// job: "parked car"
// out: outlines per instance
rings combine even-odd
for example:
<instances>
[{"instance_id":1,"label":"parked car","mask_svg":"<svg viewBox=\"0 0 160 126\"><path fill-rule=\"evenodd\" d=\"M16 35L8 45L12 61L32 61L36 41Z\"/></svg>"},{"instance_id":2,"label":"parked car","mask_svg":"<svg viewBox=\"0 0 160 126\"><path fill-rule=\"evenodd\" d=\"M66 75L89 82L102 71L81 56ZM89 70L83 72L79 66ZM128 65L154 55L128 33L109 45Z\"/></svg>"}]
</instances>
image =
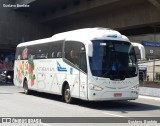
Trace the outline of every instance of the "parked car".
<instances>
[{"instance_id":1,"label":"parked car","mask_svg":"<svg viewBox=\"0 0 160 126\"><path fill-rule=\"evenodd\" d=\"M4 63L0 60L0 73L5 70L6 70L6 67Z\"/></svg>"},{"instance_id":2,"label":"parked car","mask_svg":"<svg viewBox=\"0 0 160 126\"><path fill-rule=\"evenodd\" d=\"M14 71L12 70L4 70L6 71L2 71L0 75L0 79L1 81L6 83L10 82L13 83L13 79Z\"/></svg>"}]
</instances>

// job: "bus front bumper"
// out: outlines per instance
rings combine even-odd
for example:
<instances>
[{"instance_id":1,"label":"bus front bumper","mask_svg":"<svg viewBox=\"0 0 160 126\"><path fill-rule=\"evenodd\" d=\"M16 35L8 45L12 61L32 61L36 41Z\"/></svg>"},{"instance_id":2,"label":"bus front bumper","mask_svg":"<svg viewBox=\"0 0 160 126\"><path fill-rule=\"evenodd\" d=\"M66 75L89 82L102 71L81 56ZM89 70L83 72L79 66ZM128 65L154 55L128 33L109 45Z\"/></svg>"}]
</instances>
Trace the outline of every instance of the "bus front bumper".
<instances>
[{"instance_id":1,"label":"bus front bumper","mask_svg":"<svg viewBox=\"0 0 160 126\"><path fill-rule=\"evenodd\" d=\"M93 91L89 93L88 100L91 101L103 101L118 100L134 100L138 98L139 92L138 90L131 90L129 91L107 91L102 93L102 92L97 91Z\"/></svg>"}]
</instances>

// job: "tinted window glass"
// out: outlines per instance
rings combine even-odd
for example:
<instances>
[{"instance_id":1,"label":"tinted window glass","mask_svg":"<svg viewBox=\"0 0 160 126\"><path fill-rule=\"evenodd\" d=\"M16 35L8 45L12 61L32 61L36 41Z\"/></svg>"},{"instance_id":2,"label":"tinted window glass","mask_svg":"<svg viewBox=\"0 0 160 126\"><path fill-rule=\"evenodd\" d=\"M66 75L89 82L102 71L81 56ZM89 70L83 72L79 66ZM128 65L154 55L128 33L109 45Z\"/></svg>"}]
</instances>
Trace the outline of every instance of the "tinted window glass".
<instances>
[{"instance_id":1,"label":"tinted window glass","mask_svg":"<svg viewBox=\"0 0 160 126\"><path fill-rule=\"evenodd\" d=\"M49 51L49 48L48 50L49 44L47 43L43 44L41 44L34 46L31 47L32 50L34 55L35 55L35 59L47 59L49 54L48 55Z\"/></svg>"},{"instance_id":2,"label":"tinted window glass","mask_svg":"<svg viewBox=\"0 0 160 126\"><path fill-rule=\"evenodd\" d=\"M23 47L17 47L16 49L16 53L15 60L21 60L22 59L22 55Z\"/></svg>"},{"instance_id":3,"label":"tinted window glass","mask_svg":"<svg viewBox=\"0 0 160 126\"><path fill-rule=\"evenodd\" d=\"M25 60L29 58L36 59L40 59L55 58L62 58L62 53L63 41L57 41L59 42L47 43L41 44L31 45L23 47L18 47L16 51L16 59L23 60Z\"/></svg>"},{"instance_id":4,"label":"tinted window glass","mask_svg":"<svg viewBox=\"0 0 160 126\"><path fill-rule=\"evenodd\" d=\"M119 41L107 40L94 40L93 42L92 40L93 46L93 56L89 58L90 65L91 71L94 76L105 77L112 79L120 79L122 80L126 78L133 77L137 76L137 64L136 57L133 46L128 42Z\"/></svg>"},{"instance_id":5,"label":"tinted window glass","mask_svg":"<svg viewBox=\"0 0 160 126\"><path fill-rule=\"evenodd\" d=\"M50 43L50 58L62 58L62 53L63 41L59 41L59 42Z\"/></svg>"},{"instance_id":6,"label":"tinted window glass","mask_svg":"<svg viewBox=\"0 0 160 126\"><path fill-rule=\"evenodd\" d=\"M66 59L72 64L77 67L78 67L85 72L86 72L86 56L85 47L83 43L79 42L78 42L69 41L65 42L65 52L64 50L65 54L65 59Z\"/></svg>"}]
</instances>

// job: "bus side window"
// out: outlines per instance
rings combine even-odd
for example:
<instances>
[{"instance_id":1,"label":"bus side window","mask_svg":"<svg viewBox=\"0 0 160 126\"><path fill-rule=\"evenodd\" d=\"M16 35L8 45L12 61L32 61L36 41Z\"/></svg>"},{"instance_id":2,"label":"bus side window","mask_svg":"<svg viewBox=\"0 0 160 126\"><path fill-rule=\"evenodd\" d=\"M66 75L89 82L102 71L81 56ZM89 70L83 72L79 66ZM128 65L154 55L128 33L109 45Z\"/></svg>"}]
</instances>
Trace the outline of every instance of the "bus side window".
<instances>
[{"instance_id":1,"label":"bus side window","mask_svg":"<svg viewBox=\"0 0 160 126\"><path fill-rule=\"evenodd\" d=\"M75 50L71 50L70 53L70 58L71 62L77 66L79 66L79 61L78 63L79 59L78 56L79 58L79 53L76 51Z\"/></svg>"},{"instance_id":2,"label":"bus side window","mask_svg":"<svg viewBox=\"0 0 160 126\"><path fill-rule=\"evenodd\" d=\"M69 62L73 64L71 65L78 67L85 72L87 71L86 68L87 70L86 65L86 59L85 46L82 44L84 43L71 41L66 41L65 44L64 53L65 51L64 55L65 53L64 58Z\"/></svg>"},{"instance_id":3,"label":"bus side window","mask_svg":"<svg viewBox=\"0 0 160 126\"><path fill-rule=\"evenodd\" d=\"M85 52L81 52L80 55L80 62L79 66L81 70L83 70L86 74L87 72L87 68L86 57L86 53Z\"/></svg>"},{"instance_id":4,"label":"bus side window","mask_svg":"<svg viewBox=\"0 0 160 126\"><path fill-rule=\"evenodd\" d=\"M56 56L55 57L56 53L54 52L52 52L51 58L55 58Z\"/></svg>"},{"instance_id":5,"label":"bus side window","mask_svg":"<svg viewBox=\"0 0 160 126\"><path fill-rule=\"evenodd\" d=\"M18 60L21 60L22 59L22 55L23 47L17 47L16 52L16 58L14 59Z\"/></svg>"},{"instance_id":6,"label":"bus side window","mask_svg":"<svg viewBox=\"0 0 160 126\"><path fill-rule=\"evenodd\" d=\"M63 41L58 41L54 42L51 42L48 47L49 47L50 52L49 53L49 58L62 58L62 53Z\"/></svg>"},{"instance_id":7,"label":"bus side window","mask_svg":"<svg viewBox=\"0 0 160 126\"><path fill-rule=\"evenodd\" d=\"M58 52L57 54L57 58L62 58L62 52Z\"/></svg>"},{"instance_id":8,"label":"bus side window","mask_svg":"<svg viewBox=\"0 0 160 126\"><path fill-rule=\"evenodd\" d=\"M41 54L41 59L47 59L48 57L48 53L44 54L45 53Z\"/></svg>"}]
</instances>

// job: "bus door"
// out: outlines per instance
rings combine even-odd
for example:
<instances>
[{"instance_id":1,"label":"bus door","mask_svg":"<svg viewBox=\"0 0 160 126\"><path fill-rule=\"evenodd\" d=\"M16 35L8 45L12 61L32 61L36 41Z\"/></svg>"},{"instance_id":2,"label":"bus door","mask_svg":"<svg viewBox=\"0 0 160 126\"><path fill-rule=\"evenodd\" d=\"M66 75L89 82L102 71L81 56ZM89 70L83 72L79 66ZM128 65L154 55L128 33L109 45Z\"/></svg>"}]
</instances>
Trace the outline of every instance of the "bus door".
<instances>
[{"instance_id":1,"label":"bus door","mask_svg":"<svg viewBox=\"0 0 160 126\"><path fill-rule=\"evenodd\" d=\"M80 85L79 89L80 91L79 92L80 94L79 95L81 99L87 99L87 94L88 96L87 91L87 67L86 56L86 52L84 47L81 47L79 61L79 87Z\"/></svg>"},{"instance_id":2,"label":"bus door","mask_svg":"<svg viewBox=\"0 0 160 126\"><path fill-rule=\"evenodd\" d=\"M80 42L70 41L66 41L64 50L65 52L65 56L64 61L71 66L70 73L70 75L67 75L71 78L68 80L73 80L68 83L70 83L74 85L71 89L72 95L78 97L82 99L86 99L87 97L87 73L86 56L85 46L84 44Z\"/></svg>"}]
</instances>

